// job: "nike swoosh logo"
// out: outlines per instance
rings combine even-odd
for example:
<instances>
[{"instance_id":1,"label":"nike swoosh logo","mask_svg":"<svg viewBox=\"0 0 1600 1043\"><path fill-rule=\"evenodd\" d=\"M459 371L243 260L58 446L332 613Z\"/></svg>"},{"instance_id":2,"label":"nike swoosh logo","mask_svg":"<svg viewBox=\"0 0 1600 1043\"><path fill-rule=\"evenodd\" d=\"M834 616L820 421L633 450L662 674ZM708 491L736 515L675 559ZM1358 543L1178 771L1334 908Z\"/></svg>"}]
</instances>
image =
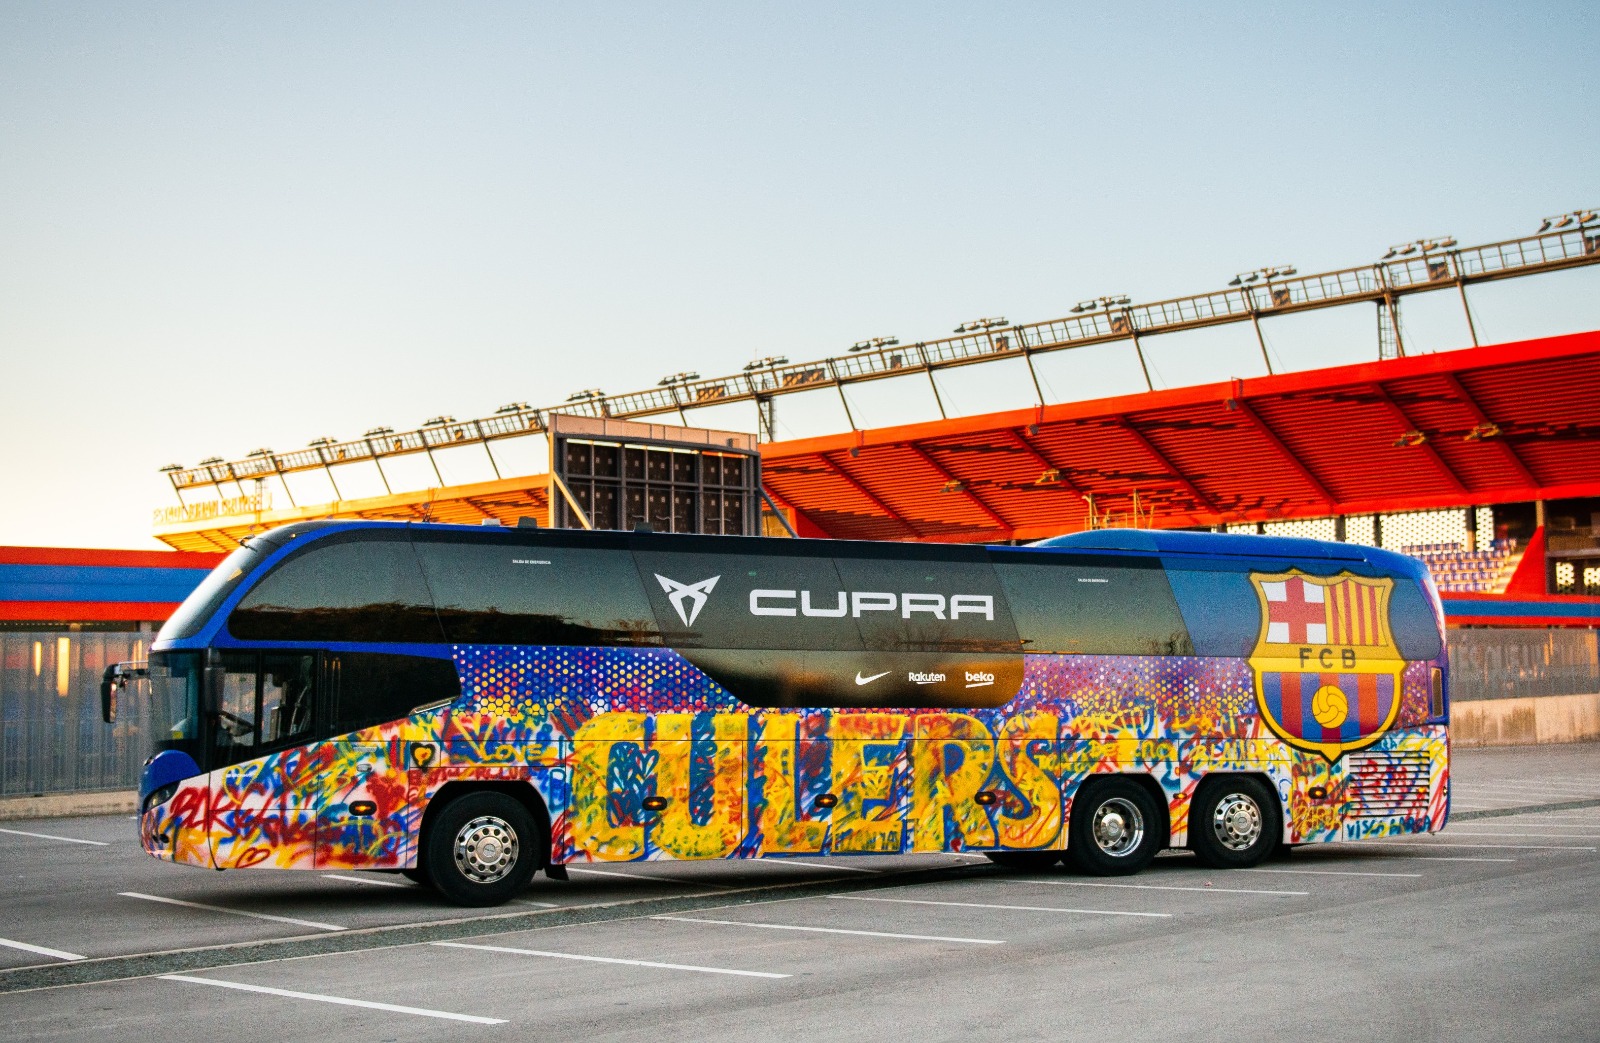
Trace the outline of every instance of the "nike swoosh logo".
<instances>
[{"instance_id":1,"label":"nike swoosh logo","mask_svg":"<svg viewBox=\"0 0 1600 1043\"><path fill-rule=\"evenodd\" d=\"M892 671L886 671L864 678L858 670L855 679L855 683L859 686L868 684L890 673Z\"/></svg>"}]
</instances>

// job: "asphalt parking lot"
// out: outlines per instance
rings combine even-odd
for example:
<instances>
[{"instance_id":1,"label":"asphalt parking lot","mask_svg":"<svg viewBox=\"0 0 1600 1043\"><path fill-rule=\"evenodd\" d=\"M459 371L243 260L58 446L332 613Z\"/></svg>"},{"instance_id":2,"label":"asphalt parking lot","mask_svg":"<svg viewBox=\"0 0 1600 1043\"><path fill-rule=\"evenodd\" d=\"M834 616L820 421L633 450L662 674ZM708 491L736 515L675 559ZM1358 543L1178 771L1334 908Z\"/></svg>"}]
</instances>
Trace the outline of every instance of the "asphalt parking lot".
<instances>
[{"instance_id":1,"label":"asphalt parking lot","mask_svg":"<svg viewBox=\"0 0 1600 1043\"><path fill-rule=\"evenodd\" d=\"M1137 877L1113 879L1010 873L972 856L909 856L752 863L667 863L575 869L567 883L539 877L516 904L488 911L455 909L396 875L359 873L208 872L162 865L142 854L127 816L0 823L0 1039L280 1040L331 1034L343 1040L522 1039L537 1034L624 1040L823 1038L832 1040L1169 1039L1600 1039L1600 745L1511 750L1457 751L1454 821L1440 836L1299 849L1252 871L1213 872L1174 852Z\"/></svg>"}]
</instances>

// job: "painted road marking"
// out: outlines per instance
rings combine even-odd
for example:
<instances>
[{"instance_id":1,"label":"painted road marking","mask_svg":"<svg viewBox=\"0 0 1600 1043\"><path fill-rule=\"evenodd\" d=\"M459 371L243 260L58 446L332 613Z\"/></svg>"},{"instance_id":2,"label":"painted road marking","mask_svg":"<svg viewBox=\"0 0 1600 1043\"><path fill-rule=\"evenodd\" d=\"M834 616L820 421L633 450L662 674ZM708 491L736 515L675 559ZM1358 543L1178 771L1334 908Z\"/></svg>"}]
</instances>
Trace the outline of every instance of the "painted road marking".
<instances>
[{"instance_id":1,"label":"painted road marking","mask_svg":"<svg viewBox=\"0 0 1600 1043\"><path fill-rule=\"evenodd\" d=\"M907 899L842 894L825 896L834 899L950 907L974 908L1013 911L1032 911L1066 913L1088 915L1119 916L1154 918L1171 918L1174 914L1052 907L1041 907L1014 905Z\"/></svg>"},{"instance_id":2,"label":"painted road marking","mask_svg":"<svg viewBox=\"0 0 1600 1043\"><path fill-rule=\"evenodd\" d=\"M759 858L747 860L756 864L781 866L786 865L794 865L822 869L872 874L878 874L883 870L853 866L828 864L797 860L788 858Z\"/></svg>"},{"instance_id":3,"label":"painted road marking","mask_svg":"<svg viewBox=\"0 0 1600 1043\"><path fill-rule=\"evenodd\" d=\"M0 946L3 946L53 958L68 961L85 960L85 956L51 948L8 939L0 938Z\"/></svg>"},{"instance_id":4,"label":"painted road marking","mask_svg":"<svg viewBox=\"0 0 1600 1043\"><path fill-rule=\"evenodd\" d=\"M96 846L110 846L108 842L103 842L77 838L5 828L0 828L0 833L65 842Z\"/></svg>"},{"instance_id":5,"label":"painted road marking","mask_svg":"<svg viewBox=\"0 0 1600 1043\"><path fill-rule=\"evenodd\" d=\"M295 999L380 1010L457 1021L488 1025L505 1024L505 1019L490 1018L444 1011L295 991L208 978L177 974L158 976L163 980L191 983Z\"/></svg>"},{"instance_id":6,"label":"painted road marking","mask_svg":"<svg viewBox=\"0 0 1600 1043\"><path fill-rule=\"evenodd\" d=\"M578 867L567 865L568 872L606 876L659 883L701 887L716 891L728 890L728 888L679 878L610 870L602 870Z\"/></svg>"},{"instance_id":7,"label":"painted road marking","mask_svg":"<svg viewBox=\"0 0 1600 1043\"><path fill-rule=\"evenodd\" d=\"M320 922L261 913L250 912L212 905L132 892L121 892L121 896L177 906L308 927L331 931L345 931L347 927Z\"/></svg>"},{"instance_id":8,"label":"painted road marking","mask_svg":"<svg viewBox=\"0 0 1600 1043\"><path fill-rule=\"evenodd\" d=\"M1238 872L1289 874L1327 875L1369 877L1420 878L1422 874L1414 873L1396 873L1330 870L1294 869L1266 869L1253 868L1234 870Z\"/></svg>"},{"instance_id":9,"label":"painted road marking","mask_svg":"<svg viewBox=\"0 0 1600 1043\"><path fill-rule=\"evenodd\" d=\"M792 976L785 974L628 959L602 957L500 946L441 941L429 943L436 946L579 961L621 965L771 979L787 978Z\"/></svg>"},{"instance_id":10,"label":"painted road marking","mask_svg":"<svg viewBox=\"0 0 1600 1043\"><path fill-rule=\"evenodd\" d=\"M1439 841L1412 842L1378 841L1381 846L1406 847L1418 848L1491 849L1541 850L1554 851L1583 851L1594 852L1598 849L1593 846L1562 846L1503 844L1490 844L1470 843L1462 844Z\"/></svg>"},{"instance_id":11,"label":"painted road marking","mask_svg":"<svg viewBox=\"0 0 1600 1043\"><path fill-rule=\"evenodd\" d=\"M396 881L330 873L322 873L323 878L372 885L405 888L415 887L413 884Z\"/></svg>"},{"instance_id":12,"label":"painted road marking","mask_svg":"<svg viewBox=\"0 0 1600 1043\"><path fill-rule=\"evenodd\" d=\"M794 931L849 935L896 939L993 945L1004 944L1002 940L994 940L963 937L939 936L793 925L789 925L670 916L654 916L654 920Z\"/></svg>"},{"instance_id":13,"label":"painted road marking","mask_svg":"<svg viewBox=\"0 0 1600 1043\"><path fill-rule=\"evenodd\" d=\"M1228 888L1156 885L1038 879L1027 882L1061 886L1119 888L1208 893L1243 894L1278 896L1308 896L1308 892L1238 889Z\"/></svg>"},{"instance_id":14,"label":"painted road marking","mask_svg":"<svg viewBox=\"0 0 1600 1043\"><path fill-rule=\"evenodd\" d=\"M1498 858L1467 856L1391 856L1398 860L1411 860L1434 861L1497 863L1513 863L1518 860L1514 858Z\"/></svg>"},{"instance_id":15,"label":"painted road marking","mask_svg":"<svg viewBox=\"0 0 1600 1043\"><path fill-rule=\"evenodd\" d=\"M1450 830L1447 835L1451 837L1510 838L1548 838L1571 839L1600 839L1600 835L1549 833L1523 832L1471 832Z\"/></svg>"}]
</instances>

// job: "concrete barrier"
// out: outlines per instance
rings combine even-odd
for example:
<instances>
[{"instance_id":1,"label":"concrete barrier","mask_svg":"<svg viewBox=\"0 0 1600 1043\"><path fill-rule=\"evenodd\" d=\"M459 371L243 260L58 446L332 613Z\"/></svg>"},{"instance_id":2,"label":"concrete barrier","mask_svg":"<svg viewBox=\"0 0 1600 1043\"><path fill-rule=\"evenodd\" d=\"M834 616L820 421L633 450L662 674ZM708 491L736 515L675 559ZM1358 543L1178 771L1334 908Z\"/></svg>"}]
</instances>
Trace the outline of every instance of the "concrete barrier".
<instances>
[{"instance_id":1,"label":"concrete barrier","mask_svg":"<svg viewBox=\"0 0 1600 1043\"><path fill-rule=\"evenodd\" d=\"M134 814L137 804L137 793L133 791L117 791L80 794L57 794L16 798L0 799L0 821L8 820L117 814Z\"/></svg>"},{"instance_id":2,"label":"concrete barrier","mask_svg":"<svg viewBox=\"0 0 1600 1043\"><path fill-rule=\"evenodd\" d=\"M1463 746L1495 746L1577 742L1600 739L1600 693L1456 702L1451 705L1451 743Z\"/></svg>"}]
</instances>

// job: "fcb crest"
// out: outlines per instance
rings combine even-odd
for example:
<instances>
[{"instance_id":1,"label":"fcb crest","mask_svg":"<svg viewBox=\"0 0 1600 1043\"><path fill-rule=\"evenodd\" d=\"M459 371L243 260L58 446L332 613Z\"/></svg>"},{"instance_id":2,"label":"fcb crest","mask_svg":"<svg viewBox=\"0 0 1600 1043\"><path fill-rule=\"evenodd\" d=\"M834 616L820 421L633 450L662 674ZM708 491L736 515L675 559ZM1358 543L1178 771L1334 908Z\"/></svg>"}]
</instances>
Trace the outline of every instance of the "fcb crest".
<instances>
[{"instance_id":1,"label":"fcb crest","mask_svg":"<svg viewBox=\"0 0 1600 1043\"><path fill-rule=\"evenodd\" d=\"M1272 730L1292 746L1321 753L1330 762L1376 741L1390 728L1398 711L1404 662L1390 630L1388 609L1394 580L1360 577L1345 573L1331 577L1315 577L1293 570L1284 574L1251 574L1261 608L1261 628L1251 659L1259 711Z\"/></svg>"}]
</instances>

